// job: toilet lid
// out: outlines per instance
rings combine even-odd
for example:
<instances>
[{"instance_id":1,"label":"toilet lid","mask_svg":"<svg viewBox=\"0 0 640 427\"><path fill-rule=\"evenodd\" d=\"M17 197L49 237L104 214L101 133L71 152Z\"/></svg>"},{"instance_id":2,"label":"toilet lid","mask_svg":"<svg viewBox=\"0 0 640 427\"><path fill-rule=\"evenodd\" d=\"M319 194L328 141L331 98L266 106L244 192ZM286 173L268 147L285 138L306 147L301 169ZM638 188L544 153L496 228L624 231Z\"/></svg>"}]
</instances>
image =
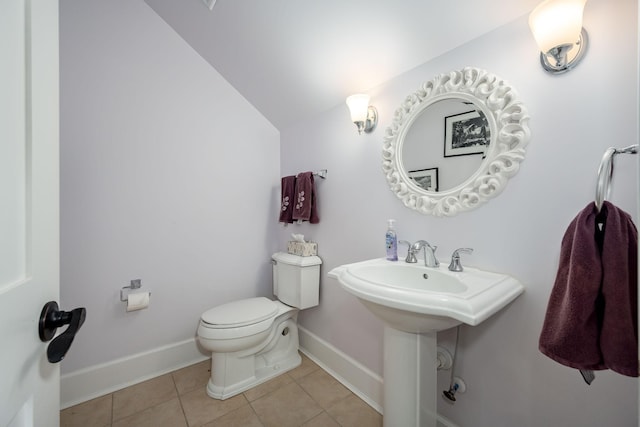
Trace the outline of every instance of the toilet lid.
<instances>
[{"instance_id":1,"label":"toilet lid","mask_svg":"<svg viewBox=\"0 0 640 427\"><path fill-rule=\"evenodd\" d=\"M234 327L250 325L267 319L275 315L278 310L277 304L267 298L261 297L253 298L230 302L213 308L205 312L201 317L204 322L215 327Z\"/></svg>"}]
</instances>

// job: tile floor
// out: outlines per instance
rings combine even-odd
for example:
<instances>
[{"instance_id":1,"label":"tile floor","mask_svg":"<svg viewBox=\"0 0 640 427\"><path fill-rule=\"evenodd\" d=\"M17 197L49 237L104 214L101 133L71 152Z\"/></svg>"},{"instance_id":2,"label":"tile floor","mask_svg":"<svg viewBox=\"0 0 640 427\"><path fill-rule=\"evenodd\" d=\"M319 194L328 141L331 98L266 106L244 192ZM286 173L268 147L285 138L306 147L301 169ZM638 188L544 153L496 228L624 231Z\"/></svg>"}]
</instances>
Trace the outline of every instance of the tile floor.
<instances>
[{"instance_id":1,"label":"tile floor","mask_svg":"<svg viewBox=\"0 0 640 427\"><path fill-rule=\"evenodd\" d=\"M208 397L205 388L209 377L210 361L202 362L92 400L64 410L60 413L62 427L200 427L287 427L291 426L318 427L365 427L382 425L382 416L309 359L302 354L302 364L298 368L231 398L221 401Z\"/></svg>"}]
</instances>

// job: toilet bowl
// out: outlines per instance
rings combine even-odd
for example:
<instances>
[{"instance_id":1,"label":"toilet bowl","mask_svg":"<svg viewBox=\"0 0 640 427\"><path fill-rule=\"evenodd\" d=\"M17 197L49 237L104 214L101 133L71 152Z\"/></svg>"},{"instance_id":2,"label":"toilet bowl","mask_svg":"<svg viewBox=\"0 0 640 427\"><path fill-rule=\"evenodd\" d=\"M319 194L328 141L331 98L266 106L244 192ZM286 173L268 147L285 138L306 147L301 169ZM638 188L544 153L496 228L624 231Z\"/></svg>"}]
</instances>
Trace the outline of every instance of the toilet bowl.
<instances>
[{"instance_id":1,"label":"toilet bowl","mask_svg":"<svg viewBox=\"0 0 640 427\"><path fill-rule=\"evenodd\" d=\"M298 338L297 317L299 310L318 305L319 285L319 267L321 260L317 257L302 257L277 252L272 257L274 264L273 270L274 294L280 299L275 301L262 297L251 298L230 302L213 308L202 314L197 334L201 346L212 353L212 363L211 376L207 385L208 396L218 399L226 399L301 365L301 358L298 352Z\"/></svg>"}]
</instances>

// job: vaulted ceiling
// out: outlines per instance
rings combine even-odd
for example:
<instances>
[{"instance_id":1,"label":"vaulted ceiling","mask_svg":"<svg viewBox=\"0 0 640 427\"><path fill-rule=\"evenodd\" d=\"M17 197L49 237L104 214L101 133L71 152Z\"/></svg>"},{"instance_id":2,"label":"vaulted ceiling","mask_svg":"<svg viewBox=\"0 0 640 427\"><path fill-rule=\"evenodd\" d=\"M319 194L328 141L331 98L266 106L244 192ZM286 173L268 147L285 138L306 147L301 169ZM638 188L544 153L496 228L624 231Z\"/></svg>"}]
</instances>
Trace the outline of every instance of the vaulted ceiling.
<instances>
[{"instance_id":1,"label":"vaulted ceiling","mask_svg":"<svg viewBox=\"0 0 640 427\"><path fill-rule=\"evenodd\" d=\"M541 0L246 0L218 0L211 11L201 0L144 0L161 17L275 126L280 130L304 118L327 110L343 102L348 95L370 89L429 60L530 12Z\"/></svg>"}]
</instances>

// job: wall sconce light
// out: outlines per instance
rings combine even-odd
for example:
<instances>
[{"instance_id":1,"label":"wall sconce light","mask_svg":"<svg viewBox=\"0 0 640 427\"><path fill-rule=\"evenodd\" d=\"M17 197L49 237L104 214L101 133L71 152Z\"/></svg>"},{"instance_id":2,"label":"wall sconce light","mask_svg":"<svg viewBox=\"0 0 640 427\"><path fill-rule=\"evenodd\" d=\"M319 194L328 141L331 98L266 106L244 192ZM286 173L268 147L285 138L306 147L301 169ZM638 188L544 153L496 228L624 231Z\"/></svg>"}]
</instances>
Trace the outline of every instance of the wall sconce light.
<instances>
[{"instance_id":1,"label":"wall sconce light","mask_svg":"<svg viewBox=\"0 0 640 427\"><path fill-rule=\"evenodd\" d=\"M349 96L346 100L348 107L349 107L352 121L356 124L359 134L366 133L370 133L376 128L378 117L377 109L369 104L370 96L365 94L356 94Z\"/></svg>"},{"instance_id":2,"label":"wall sconce light","mask_svg":"<svg viewBox=\"0 0 640 427\"><path fill-rule=\"evenodd\" d=\"M588 39L587 32L582 26L583 10L587 0L546 0L536 7L529 16L529 25L540 50L540 60L543 68L549 73L556 74L567 72L576 66L584 56L587 49Z\"/></svg>"}]
</instances>

